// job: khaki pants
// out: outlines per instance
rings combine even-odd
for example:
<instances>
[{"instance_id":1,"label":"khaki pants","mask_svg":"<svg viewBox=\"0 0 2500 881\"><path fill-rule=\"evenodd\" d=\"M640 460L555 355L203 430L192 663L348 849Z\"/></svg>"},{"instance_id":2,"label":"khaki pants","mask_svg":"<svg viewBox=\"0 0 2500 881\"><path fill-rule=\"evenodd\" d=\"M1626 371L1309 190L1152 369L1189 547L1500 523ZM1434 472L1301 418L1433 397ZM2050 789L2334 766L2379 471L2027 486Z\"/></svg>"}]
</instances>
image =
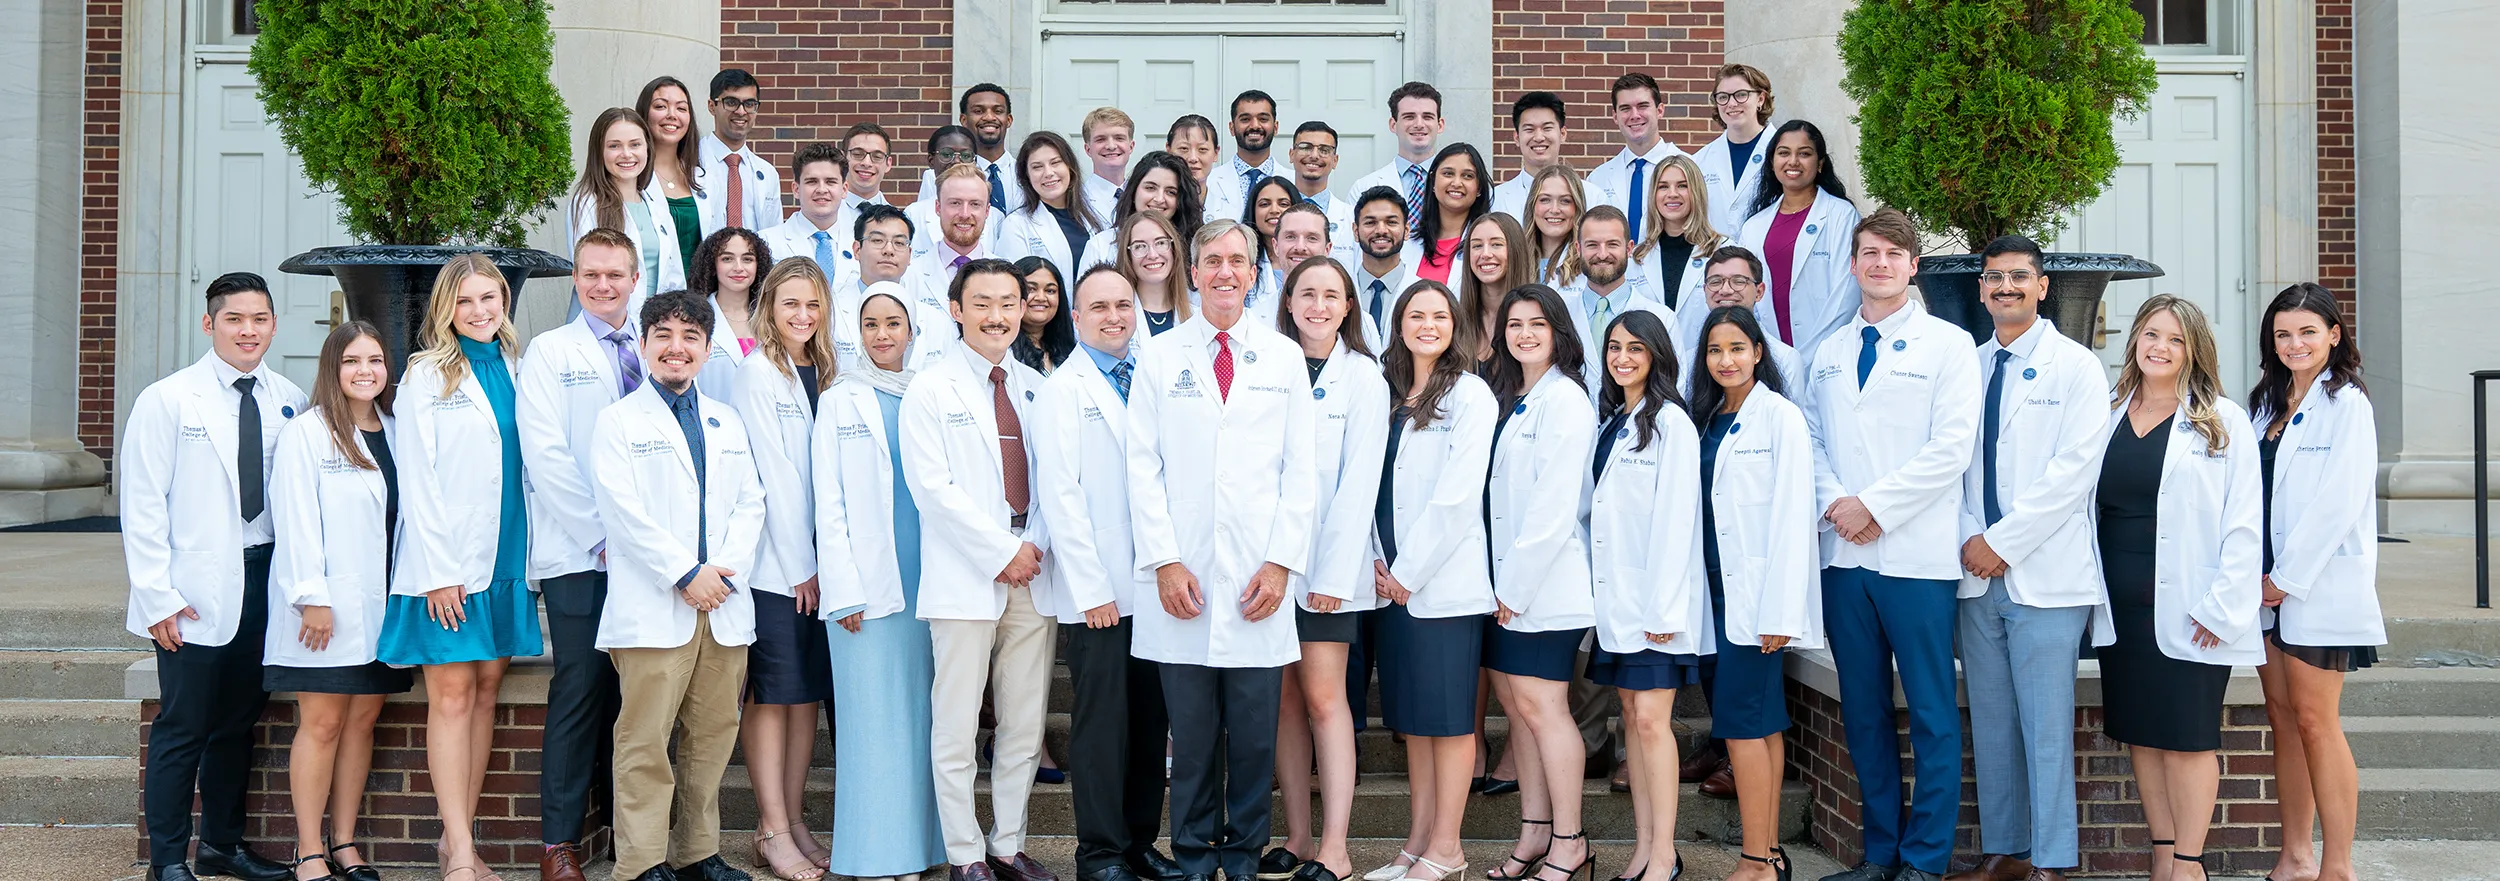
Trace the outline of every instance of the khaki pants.
<instances>
[{"instance_id":1,"label":"khaki pants","mask_svg":"<svg viewBox=\"0 0 2500 881\"><path fill-rule=\"evenodd\" d=\"M930 620L934 665L931 705L933 720L931 756L941 831L950 865L981 863L986 854L1009 858L1023 849L1027 802L1040 754L1055 643L1053 623L1035 611L1028 589L1010 589L1006 608L999 620ZM992 769L994 830L985 839L974 809L973 792L978 771L975 741L985 684L991 695L996 722Z\"/></svg>"},{"instance_id":2,"label":"khaki pants","mask_svg":"<svg viewBox=\"0 0 2500 881\"><path fill-rule=\"evenodd\" d=\"M613 649L608 653L619 677L622 697L614 733L613 821L617 878L633 878L665 860L674 868L719 854L719 786L739 732L740 694L745 676L748 647L723 647L712 638L708 613L699 613L693 639L678 648ZM672 770L668 754L671 735L682 724L677 764Z\"/></svg>"}]
</instances>

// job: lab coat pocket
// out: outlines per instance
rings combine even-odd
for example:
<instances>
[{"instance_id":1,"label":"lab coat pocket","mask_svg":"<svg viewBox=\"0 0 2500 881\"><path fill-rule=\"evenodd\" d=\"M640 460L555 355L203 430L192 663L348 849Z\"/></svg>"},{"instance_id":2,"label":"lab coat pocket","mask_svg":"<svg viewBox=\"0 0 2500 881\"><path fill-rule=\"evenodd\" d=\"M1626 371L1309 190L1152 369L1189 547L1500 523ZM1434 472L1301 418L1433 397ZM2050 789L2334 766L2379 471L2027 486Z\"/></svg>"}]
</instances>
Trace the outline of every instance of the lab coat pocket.
<instances>
[{"instance_id":1,"label":"lab coat pocket","mask_svg":"<svg viewBox=\"0 0 2500 881\"><path fill-rule=\"evenodd\" d=\"M203 619L213 619L213 611L224 607L223 596L232 591L232 585L241 584L243 573L220 566L215 552L174 550L171 556L168 572L173 587Z\"/></svg>"},{"instance_id":2,"label":"lab coat pocket","mask_svg":"<svg viewBox=\"0 0 2500 881\"><path fill-rule=\"evenodd\" d=\"M486 534L486 529L480 518L480 505L452 506L447 512L452 521L449 533L454 539L453 547L441 549L460 569L467 569L466 562L481 556L491 564L495 537Z\"/></svg>"}]
</instances>

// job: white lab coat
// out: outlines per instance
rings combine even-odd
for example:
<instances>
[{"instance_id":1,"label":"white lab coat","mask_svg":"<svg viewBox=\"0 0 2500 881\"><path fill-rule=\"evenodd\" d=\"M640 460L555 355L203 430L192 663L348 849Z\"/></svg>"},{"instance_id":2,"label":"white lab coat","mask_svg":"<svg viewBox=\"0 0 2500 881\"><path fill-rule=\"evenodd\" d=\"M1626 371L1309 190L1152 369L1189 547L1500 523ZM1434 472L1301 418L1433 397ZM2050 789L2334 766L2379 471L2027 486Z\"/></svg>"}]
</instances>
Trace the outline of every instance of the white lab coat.
<instances>
[{"instance_id":1,"label":"white lab coat","mask_svg":"<svg viewBox=\"0 0 2500 881\"><path fill-rule=\"evenodd\" d=\"M1768 286L1771 282L1765 243L1778 210L1777 204L1746 219L1736 242L1766 261L1764 296L1757 313L1769 317L1763 325L1767 333L1783 337L1801 352L1813 352L1821 340L1847 326L1861 305L1860 291L1851 270L1854 230L1860 219L1857 208L1845 198L1819 190L1815 202L1810 206L1791 257L1790 282L1790 321L1784 335L1777 325L1775 308Z\"/></svg>"},{"instance_id":2,"label":"white lab coat","mask_svg":"<svg viewBox=\"0 0 2500 881\"><path fill-rule=\"evenodd\" d=\"M229 402L213 350L194 363L145 388L132 405L120 447L120 517L130 585L125 629L147 639L150 627L190 607L200 618L176 620L185 644L224 645L232 640L241 623L245 572L244 550L261 531L240 520L237 484L237 402ZM285 423L307 406L304 393L265 362L253 372L264 443L272 452Z\"/></svg>"},{"instance_id":3,"label":"white lab coat","mask_svg":"<svg viewBox=\"0 0 2500 881\"><path fill-rule=\"evenodd\" d=\"M1126 182L1105 179L1092 172L1089 161L1087 170L1080 174L1084 184L1080 193L1097 219L1109 219L1115 216L1118 201ZM1127 172L1124 168L1122 174L1124 179Z\"/></svg>"},{"instance_id":4,"label":"white lab coat","mask_svg":"<svg viewBox=\"0 0 2500 881\"><path fill-rule=\"evenodd\" d=\"M714 314L709 335L710 353L697 379L698 386L721 402L734 404L738 400L736 389L744 365L749 359L746 348L730 324L728 310L723 307L717 295L708 296ZM758 333L771 332L761 310L757 310L751 321L751 331ZM750 303L760 304L769 293L761 290L760 276L749 296Z\"/></svg>"},{"instance_id":5,"label":"white lab coat","mask_svg":"<svg viewBox=\"0 0 2500 881\"><path fill-rule=\"evenodd\" d=\"M858 612L869 621L901 612L906 606L895 545L893 489L900 476L893 471L892 438L887 436L876 389L864 380L845 377L823 392L812 438L813 479L816 547L820 566L820 615L830 621Z\"/></svg>"},{"instance_id":6,"label":"white lab coat","mask_svg":"<svg viewBox=\"0 0 2500 881\"><path fill-rule=\"evenodd\" d=\"M648 214L657 241L646 241L640 225L634 222L628 210L621 229L635 245L637 252L635 271L643 276L630 299L628 316L639 316L642 304L657 293L685 288L688 276L679 248L675 223L657 179L639 194ZM577 197L571 200L566 229L567 254L571 244L599 225L597 202L593 199ZM656 249L659 269L656 275L644 270L643 255Z\"/></svg>"},{"instance_id":7,"label":"white lab coat","mask_svg":"<svg viewBox=\"0 0 2500 881\"><path fill-rule=\"evenodd\" d=\"M903 301L914 333L910 351L904 362L907 369L923 370L959 342L958 328L942 300L930 299L926 293L903 288L895 294ZM830 307L832 341L840 370L856 369L865 358L861 346L860 313L867 296L867 289L854 278L836 284Z\"/></svg>"},{"instance_id":8,"label":"white lab coat","mask_svg":"<svg viewBox=\"0 0 2500 881\"><path fill-rule=\"evenodd\" d=\"M1716 535L1721 570L1726 635L1732 644L1758 647L1763 635L1790 636L1792 648L1807 649L1824 646L1819 554L1815 537L1821 514L1814 495L1814 454L1804 413L1786 398L1757 384L1739 408L1736 420L1715 456L1710 498Z\"/></svg>"},{"instance_id":9,"label":"white lab coat","mask_svg":"<svg viewBox=\"0 0 2500 881\"><path fill-rule=\"evenodd\" d=\"M2262 470L2256 435L2242 407L2224 398L2211 402L2227 433L2228 447L2218 456L2208 455L2205 437L2192 427L2184 400L2175 414L2163 462L2156 516L2161 539L2155 548L2153 626L2156 645L2168 658L2227 666L2258 666L2266 662L2258 616L2262 603ZM2194 645L2195 628L2201 624L2222 642L2210 651ZM2126 400L2109 412L2108 432L2128 423Z\"/></svg>"},{"instance_id":10,"label":"white lab coat","mask_svg":"<svg viewBox=\"0 0 2500 881\"><path fill-rule=\"evenodd\" d=\"M1142 604L1159 603L1154 575L1136 565L1128 485L1128 407L1089 352L1079 349L1042 383L1027 422L1037 467L1033 479L1034 499L1053 526L1054 545L1043 563L1054 571L1050 587L1067 599L1058 609L1059 621L1082 624L1086 611L1113 602L1122 617L1130 616Z\"/></svg>"},{"instance_id":11,"label":"white lab coat","mask_svg":"<svg viewBox=\"0 0 2500 881\"><path fill-rule=\"evenodd\" d=\"M2104 406L2111 393L2100 358L2041 319L2026 331L2030 355L2007 362L2001 402L1997 487L2001 519L1991 526L1985 522L1985 449L1975 447L1962 485L1960 545L1983 532L1991 548L2009 564L2004 579L2008 596L2014 603L2039 609L2107 605L2096 552L2097 528L2089 500L2097 485L2110 435ZM1993 337L1977 349L1980 407L1984 419L1986 385L1998 348ZM1986 595L1990 580L1963 574L1957 595L1965 600ZM2096 640L2111 637L2108 627L2095 628ZM1985 445L1985 424L1977 440Z\"/></svg>"},{"instance_id":12,"label":"white lab coat","mask_svg":"<svg viewBox=\"0 0 2500 881\"><path fill-rule=\"evenodd\" d=\"M499 537L502 499L501 434L494 411L473 369L466 372L455 390L444 396L442 370L412 357L400 382L394 408L398 421L394 439L405 539L394 563L391 591L394 595L421 596L443 587L461 585L467 595L480 592L492 585ZM518 422L518 384L516 380L515 418Z\"/></svg>"},{"instance_id":13,"label":"white lab coat","mask_svg":"<svg viewBox=\"0 0 2500 881\"><path fill-rule=\"evenodd\" d=\"M1393 156L1388 163L1358 179L1353 187L1347 191L1350 200L1359 200L1364 193L1376 186L1385 186L1395 191L1404 199L1410 192L1400 173L1399 157ZM1428 166L1425 174L1429 175L1429 158L1418 164ZM1409 229L1410 238L1415 234L1415 230Z\"/></svg>"},{"instance_id":14,"label":"white lab coat","mask_svg":"<svg viewBox=\"0 0 2500 881\"><path fill-rule=\"evenodd\" d=\"M1300 347L1279 333L1243 318L1228 331L1235 361L1229 399L1220 394L1213 366L1215 328L1202 313L1166 333L1141 342L1131 395L1128 457L1137 564L1150 578L1162 564L1180 562L1197 578L1205 607L1188 621L1174 618L1157 602L1139 604L1132 654L1145 660L1215 667L1282 667L1301 656L1292 613L1284 607L1259 622L1245 620L1239 601L1254 575L1267 563L1308 576L1317 504L1313 401Z\"/></svg>"},{"instance_id":15,"label":"white lab coat","mask_svg":"<svg viewBox=\"0 0 2500 881\"><path fill-rule=\"evenodd\" d=\"M1360 320L1366 345L1375 353L1385 353L1390 330L1396 326L1395 310L1400 296L1416 280L1414 259L1403 259L1388 275L1378 279L1384 283L1380 303L1381 320L1375 321L1371 314L1369 284L1359 280L1355 282L1357 289L1352 292L1354 309L1350 320ZM1354 262L1339 261L1353 277L1361 265L1359 255Z\"/></svg>"},{"instance_id":16,"label":"white lab coat","mask_svg":"<svg viewBox=\"0 0 2500 881\"><path fill-rule=\"evenodd\" d=\"M1012 262L1028 256L1040 255L1059 269L1066 286L1072 290L1083 268L1076 265L1072 245L1054 216L1039 202L1004 218L993 248L999 256ZM1093 241L1101 238L1099 232L1086 243L1090 259ZM1088 266L1096 262L1089 259Z\"/></svg>"},{"instance_id":17,"label":"white lab coat","mask_svg":"<svg viewBox=\"0 0 2500 881\"><path fill-rule=\"evenodd\" d=\"M1240 221L1247 206L1248 177L1243 173L1246 166L1237 155L1226 155L1222 161L1209 170L1203 188L1203 218L1207 223L1217 219ZM1285 177L1288 184L1292 183L1293 170L1281 159L1283 151L1272 149L1268 158L1256 168L1267 177ZM1282 136L1288 139L1289 133Z\"/></svg>"},{"instance_id":18,"label":"white lab coat","mask_svg":"<svg viewBox=\"0 0 2500 881\"><path fill-rule=\"evenodd\" d=\"M515 378L517 426L528 483L531 529L529 576L538 580L572 573L607 569L596 550L607 538L597 508L589 457L599 413L620 397L620 381L613 352L580 317L536 336L527 348Z\"/></svg>"},{"instance_id":19,"label":"white lab coat","mask_svg":"<svg viewBox=\"0 0 2500 881\"><path fill-rule=\"evenodd\" d=\"M1848 543L1827 521L1821 524L1824 564L1869 569L1891 577L1958 581L1962 576L1959 550L1961 485L1977 445L1982 391L1967 331L1928 314L1915 297L1877 328L1890 327L1878 340L1878 359L1862 391L1855 376L1861 345L1857 321L1827 339L1815 354L1807 395L1807 416L1814 440L1818 515L1841 497L1856 496L1883 529L1882 535L1867 546Z\"/></svg>"},{"instance_id":20,"label":"white lab coat","mask_svg":"<svg viewBox=\"0 0 2500 881\"><path fill-rule=\"evenodd\" d=\"M1633 415L1620 426L1606 455L1604 472L1594 483L1588 511L1589 563L1594 594L1595 634L1599 646L1611 652L1628 653L1654 649L1676 654L1709 654L1716 648L1709 610L1701 531L1698 434L1683 408L1665 405L1649 419L1655 434L1641 450L1641 405L1636 401ZM1662 646L1647 642L1648 633L1672 634Z\"/></svg>"},{"instance_id":21,"label":"white lab coat","mask_svg":"<svg viewBox=\"0 0 2500 881\"><path fill-rule=\"evenodd\" d=\"M786 596L794 595L795 586L818 576L813 505L812 438L816 411L795 368L787 376L760 352L741 367L735 405L747 429L757 475L764 491L765 513L762 536L752 571L743 573L745 587Z\"/></svg>"},{"instance_id":22,"label":"white lab coat","mask_svg":"<svg viewBox=\"0 0 2500 881\"><path fill-rule=\"evenodd\" d=\"M751 141L734 151L741 157L743 227L752 230L766 230L779 225L783 219L779 169L753 152ZM727 178L729 174L725 158L731 152L715 133L705 133L699 143L698 191L697 198L704 235L708 236L727 226Z\"/></svg>"},{"instance_id":23,"label":"white lab coat","mask_svg":"<svg viewBox=\"0 0 2500 881\"><path fill-rule=\"evenodd\" d=\"M1635 187L1632 180L1632 162L1636 156L1627 145L1587 174L1585 184L1589 206L1611 205L1630 214L1632 202L1647 197L1658 169L1668 158L1687 154L1661 137L1647 152L1637 156L1647 160L1641 170L1639 185ZM1643 205L1641 230L1630 230L1635 240L1645 236L1655 218L1650 206Z\"/></svg>"},{"instance_id":24,"label":"white lab coat","mask_svg":"<svg viewBox=\"0 0 2500 881\"><path fill-rule=\"evenodd\" d=\"M1594 294L1586 286L1586 276L1557 291L1570 313L1570 318L1583 350L1584 371L1593 376L1602 376L1607 326L1598 322L1590 305ZM1607 322L1628 312L1645 311L1657 315L1664 326L1671 328L1677 324L1677 313L1643 289L1630 285L1628 277L1617 292L1628 296L1629 304L1617 309ZM1589 399L1594 403L1599 386L1593 382L1588 392ZM1498 335L1495 340L1497 346L1504 345Z\"/></svg>"},{"instance_id":25,"label":"white lab coat","mask_svg":"<svg viewBox=\"0 0 2500 881\"><path fill-rule=\"evenodd\" d=\"M1662 282L1666 274L1661 263L1663 256L1654 246L1647 255L1629 259L1625 283L1645 293L1674 312L1680 313L1684 308L1699 308L1706 303L1704 286L1709 255L1719 247L1731 243L1723 238L1707 247L1696 247L1677 280L1675 290L1666 290Z\"/></svg>"},{"instance_id":26,"label":"white lab coat","mask_svg":"<svg viewBox=\"0 0 2500 881\"><path fill-rule=\"evenodd\" d=\"M921 514L921 568L917 612L920 619L996 621L1006 612L1009 589L1029 589L1037 613L1055 618L1047 565L1026 588L1014 588L995 580L1026 542L1048 553L1047 514L1038 503L1027 510L1028 523L1021 536L1011 528L1012 513L1006 503L997 420L988 362L967 346L959 347L917 375L902 402L898 422L905 478ZM1024 429L1028 476L1034 472L1030 409L1044 378L1012 357L1004 357L1008 396Z\"/></svg>"},{"instance_id":27,"label":"white lab coat","mask_svg":"<svg viewBox=\"0 0 2500 881\"><path fill-rule=\"evenodd\" d=\"M2304 395L2301 406L2283 432L2274 467L2271 530L2275 557L2270 576L2275 587L2290 595L2269 615L2277 618L2285 643L2318 647L2377 646L2387 642L2375 581L2377 556L2375 489L2378 459L2373 406L2363 389L2349 386L2329 396L2322 373ZM2269 423L2270 415L2259 413L2254 425Z\"/></svg>"},{"instance_id":28,"label":"white lab coat","mask_svg":"<svg viewBox=\"0 0 2500 881\"><path fill-rule=\"evenodd\" d=\"M1771 145L1763 138L1773 130L1768 129L1758 134L1741 176L1732 176L1729 169L1729 140L1725 132L1701 148L1693 157L1703 172L1712 228L1725 235L1732 235L1750 216L1751 201L1757 191L1765 165L1765 156Z\"/></svg>"},{"instance_id":29,"label":"white lab coat","mask_svg":"<svg viewBox=\"0 0 2500 881\"><path fill-rule=\"evenodd\" d=\"M340 450L324 420L317 417L290 421L280 431L268 499L279 534L270 575L264 664L300 667L353 667L375 661L388 595L387 577L393 528L386 512L388 489L379 468L356 468ZM304 607L331 607L334 631L325 650L308 649L300 639ZM385 438L391 435L393 418L381 416ZM372 459L360 432L353 442Z\"/></svg>"},{"instance_id":30,"label":"white lab coat","mask_svg":"<svg viewBox=\"0 0 2500 881\"><path fill-rule=\"evenodd\" d=\"M1504 627L1515 632L1559 631L1591 627L1594 617L1586 523L1592 486L1590 461L1597 421L1585 389L1557 370L1549 370L1518 401L1495 442L1486 492L1491 518L1488 535L1493 556L1493 581L1497 599L1518 614Z\"/></svg>"},{"instance_id":31,"label":"white lab coat","mask_svg":"<svg viewBox=\"0 0 2500 881\"><path fill-rule=\"evenodd\" d=\"M676 585L700 563L731 571L729 595L709 614L710 637L720 646L746 646L756 639L750 581L765 516L764 488L757 478L748 431L734 408L702 394L697 383L698 411L703 421L704 481L699 485L686 433L652 382L602 411L591 456L601 516L616 540L610 544L610 578L596 643L598 649L681 647L693 639L698 614ZM698 529L707 555L697 557Z\"/></svg>"},{"instance_id":32,"label":"white lab coat","mask_svg":"<svg viewBox=\"0 0 2500 881\"><path fill-rule=\"evenodd\" d=\"M816 259L814 234L820 230L804 212L794 212L782 223L758 232L772 258L776 261L793 257ZM844 210L837 215L834 225L823 229L829 236L827 243L832 252L834 266L819 265L830 282L858 275L857 262L852 250L855 243L855 225L850 211Z\"/></svg>"},{"instance_id":33,"label":"white lab coat","mask_svg":"<svg viewBox=\"0 0 2500 881\"><path fill-rule=\"evenodd\" d=\"M1000 194L1004 213L1013 213L1019 210L1025 202L1014 168L1015 150L1009 149L996 162L976 156L970 160L987 182L993 165L997 166L997 182L996 191ZM924 168L919 175L919 188L915 196L915 203L935 201L937 191L935 174L929 169Z\"/></svg>"},{"instance_id":34,"label":"white lab coat","mask_svg":"<svg viewBox=\"0 0 2500 881\"><path fill-rule=\"evenodd\" d=\"M1442 400L1441 415L1430 426L1417 430L1412 418L1400 421L1395 430L1401 432L1392 473L1393 533L1398 554L1389 568L1393 577L1412 594L1406 608L1416 618L1434 618L1489 614L1497 609L1481 506L1491 454L1498 403L1484 382L1471 373L1463 374Z\"/></svg>"},{"instance_id":35,"label":"white lab coat","mask_svg":"<svg viewBox=\"0 0 2500 881\"><path fill-rule=\"evenodd\" d=\"M1701 337L1701 329L1711 310L1698 301L1693 307L1675 312L1676 320L1670 327L1678 367L1680 392L1690 401L1696 382L1711 381L1704 370L1694 369L1706 342ZM1804 395L1808 364L1798 351L1772 335L1766 337L1764 346L1780 376L1785 395ZM1771 320L1762 314L1769 309L1767 303L1758 303L1754 310L1759 325L1767 330Z\"/></svg>"},{"instance_id":36,"label":"white lab coat","mask_svg":"<svg viewBox=\"0 0 2500 881\"><path fill-rule=\"evenodd\" d=\"M1295 607L1308 609L1307 595L1315 593L1340 599L1339 613L1379 608L1383 603L1375 588L1371 534L1389 426L1389 391L1376 360L1351 351L1338 341L1312 390L1317 525L1308 573L1297 573L1289 582Z\"/></svg>"},{"instance_id":37,"label":"white lab coat","mask_svg":"<svg viewBox=\"0 0 2500 881\"><path fill-rule=\"evenodd\" d=\"M942 246L912 260L901 282L907 292L924 303L936 305L939 314L949 315L948 322L931 329L943 339L952 340L961 338L946 307L956 270L951 264L957 254L950 247ZM966 257L973 260L999 257L984 243Z\"/></svg>"}]
</instances>

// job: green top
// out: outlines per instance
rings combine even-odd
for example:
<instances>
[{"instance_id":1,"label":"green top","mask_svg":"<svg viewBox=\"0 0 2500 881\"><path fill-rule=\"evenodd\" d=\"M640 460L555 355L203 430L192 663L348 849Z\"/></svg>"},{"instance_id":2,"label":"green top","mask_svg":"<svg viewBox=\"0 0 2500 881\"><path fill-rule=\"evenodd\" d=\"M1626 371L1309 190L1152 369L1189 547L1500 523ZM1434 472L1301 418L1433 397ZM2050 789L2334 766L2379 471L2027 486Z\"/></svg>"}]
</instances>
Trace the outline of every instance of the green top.
<instances>
[{"instance_id":1,"label":"green top","mask_svg":"<svg viewBox=\"0 0 2500 881\"><path fill-rule=\"evenodd\" d=\"M702 239L701 223L696 200L691 197L675 197L668 199L670 213L675 225L683 266L689 278L693 275L695 253Z\"/></svg>"},{"instance_id":2,"label":"green top","mask_svg":"<svg viewBox=\"0 0 2500 881\"><path fill-rule=\"evenodd\" d=\"M656 286L659 278L660 254L656 228L646 203L638 199L627 201L625 207L629 221L634 224L643 244L641 255L642 273L641 294L646 298L657 293Z\"/></svg>"}]
</instances>

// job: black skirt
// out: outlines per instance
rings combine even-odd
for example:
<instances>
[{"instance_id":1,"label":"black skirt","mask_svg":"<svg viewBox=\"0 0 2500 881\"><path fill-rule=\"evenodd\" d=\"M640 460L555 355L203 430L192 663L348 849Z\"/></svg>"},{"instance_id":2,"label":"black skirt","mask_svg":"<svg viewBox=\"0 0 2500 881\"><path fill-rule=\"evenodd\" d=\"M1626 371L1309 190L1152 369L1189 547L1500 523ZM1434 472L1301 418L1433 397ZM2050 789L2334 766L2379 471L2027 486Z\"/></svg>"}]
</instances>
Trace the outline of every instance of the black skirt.
<instances>
[{"instance_id":1,"label":"black skirt","mask_svg":"<svg viewBox=\"0 0 2500 881\"><path fill-rule=\"evenodd\" d=\"M414 674L411 669L394 667L375 661L360 665L340 667L306 667L271 665L263 667L263 690L274 693L304 693L350 695L386 695L408 692L413 686Z\"/></svg>"},{"instance_id":2,"label":"black skirt","mask_svg":"<svg viewBox=\"0 0 2500 881\"><path fill-rule=\"evenodd\" d=\"M1370 613L1379 616L1377 640L1383 722L1391 729L1411 736L1446 737L1469 735L1476 732L1476 695L1485 615L1464 615L1441 618L1416 618L1403 605L1393 604Z\"/></svg>"},{"instance_id":3,"label":"black skirt","mask_svg":"<svg viewBox=\"0 0 2500 881\"><path fill-rule=\"evenodd\" d=\"M1590 632L1588 628L1555 631L1521 632L1499 626L1491 615L1484 619L1485 637L1482 662L1486 668L1500 673L1566 683L1572 681L1577 661L1578 649Z\"/></svg>"},{"instance_id":4,"label":"black skirt","mask_svg":"<svg viewBox=\"0 0 2500 881\"><path fill-rule=\"evenodd\" d=\"M796 598L760 590L750 591L755 609L756 639L749 652L745 699L760 704L789 705L813 703L832 699L831 667L826 623L815 616L796 612Z\"/></svg>"},{"instance_id":5,"label":"black skirt","mask_svg":"<svg viewBox=\"0 0 2500 881\"><path fill-rule=\"evenodd\" d=\"M1345 611L1333 613L1318 613L1297 607L1295 618L1298 641L1350 644L1355 642L1360 629L1361 617L1367 612L1355 611Z\"/></svg>"},{"instance_id":6,"label":"black skirt","mask_svg":"<svg viewBox=\"0 0 2500 881\"><path fill-rule=\"evenodd\" d=\"M2165 655L2156 643L2153 607L2149 601L2153 583L2151 555L2119 553L2104 556L2109 578L2115 643L2099 649L2105 708L2105 734L2127 745L2185 752L2218 750L2224 697L2232 667L2182 660Z\"/></svg>"}]
</instances>

